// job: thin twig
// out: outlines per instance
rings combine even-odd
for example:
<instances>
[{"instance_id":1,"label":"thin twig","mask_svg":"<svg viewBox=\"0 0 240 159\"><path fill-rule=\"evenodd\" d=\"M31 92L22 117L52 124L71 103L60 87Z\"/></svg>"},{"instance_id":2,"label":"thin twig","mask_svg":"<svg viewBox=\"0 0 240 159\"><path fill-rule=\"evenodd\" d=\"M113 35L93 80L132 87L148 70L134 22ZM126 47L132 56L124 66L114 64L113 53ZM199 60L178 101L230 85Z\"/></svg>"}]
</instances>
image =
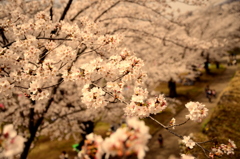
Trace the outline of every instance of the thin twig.
<instances>
[{"instance_id":1,"label":"thin twig","mask_svg":"<svg viewBox=\"0 0 240 159\"><path fill-rule=\"evenodd\" d=\"M13 86L16 87L24 89L28 89L29 88L21 86L15 85Z\"/></svg>"},{"instance_id":2,"label":"thin twig","mask_svg":"<svg viewBox=\"0 0 240 159\"><path fill-rule=\"evenodd\" d=\"M112 94L112 93L107 91L104 89L102 89L104 92L108 94L114 98L116 97ZM118 100L122 103L125 103L123 104L130 105L128 103L119 99L116 100ZM96 84L92 83L90 83L96 87L101 88Z\"/></svg>"},{"instance_id":3,"label":"thin twig","mask_svg":"<svg viewBox=\"0 0 240 159\"><path fill-rule=\"evenodd\" d=\"M209 157L209 156L206 152L206 151L210 152L210 151L202 147L199 143L195 142L196 145L201 148L204 153L204 154L208 159Z\"/></svg>"},{"instance_id":4,"label":"thin twig","mask_svg":"<svg viewBox=\"0 0 240 159\"><path fill-rule=\"evenodd\" d=\"M42 88L42 89L46 89L60 85L64 80L63 78L60 82L54 85Z\"/></svg>"},{"instance_id":5,"label":"thin twig","mask_svg":"<svg viewBox=\"0 0 240 159\"><path fill-rule=\"evenodd\" d=\"M126 73L114 80L111 82L114 82L122 78L126 75L130 73L128 72ZM104 88L108 85L106 85L101 88Z\"/></svg>"},{"instance_id":6,"label":"thin twig","mask_svg":"<svg viewBox=\"0 0 240 159\"><path fill-rule=\"evenodd\" d=\"M167 127L152 117L150 115L149 118L153 120L163 127L165 130L166 128Z\"/></svg>"},{"instance_id":7,"label":"thin twig","mask_svg":"<svg viewBox=\"0 0 240 159\"><path fill-rule=\"evenodd\" d=\"M1 47L3 48L7 47L11 45L15 42L17 41L12 41L14 42L11 42Z\"/></svg>"},{"instance_id":8,"label":"thin twig","mask_svg":"<svg viewBox=\"0 0 240 159\"><path fill-rule=\"evenodd\" d=\"M180 126L185 124L191 119L188 119L182 123L170 126L165 127L167 128L171 128L176 126Z\"/></svg>"},{"instance_id":9,"label":"thin twig","mask_svg":"<svg viewBox=\"0 0 240 159\"><path fill-rule=\"evenodd\" d=\"M0 71L2 71L7 74L7 77L10 77L10 73L8 72L3 68L4 69L0 69Z\"/></svg>"},{"instance_id":10,"label":"thin twig","mask_svg":"<svg viewBox=\"0 0 240 159\"><path fill-rule=\"evenodd\" d=\"M43 37L36 37L36 39L41 39L54 40L59 40L68 41L72 41L72 39L61 38L57 38Z\"/></svg>"},{"instance_id":11,"label":"thin twig","mask_svg":"<svg viewBox=\"0 0 240 159\"><path fill-rule=\"evenodd\" d=\"M64 66L68 64L68 63L67 61L64 65L63 63L64 62L62 62L58 70L58 71L64 67ZM62 66L62 64L63 64L63 65Z\"/></svg>"},{"instance_id":12,"label":"thin twig","mask_svg":"<svg viewBox=\"0 0 240 159\"><path fill-rule=\"evenodd\" d=\"M202 142L196 142L199 144L204 144L209 142L213 142L215 140L211 139L213 140L210 140Z\"/></svg>"},{"instance_id":13,"label":"thin twig","mask_svg":"<svg viewBox=\"0 0 240 159\"><path fill-rule=\"evenodd\" d=\"M89 8L93 5L99 2L97 1L96 1L92 3L81 10L71 19L70 20L70 21L74 21L77 17L78 16L83 12Z\"/></svg>"},{"instance_id":14,"label":"thin twig","mask_svg":"<svg viewBox=\"0 0 240 159\"><path fill-rule=\"evenodd\" d=\"M30 61L29 62L29 63L35 65L38 69L39 66L36 64Z\"/></svg>"},{"instance_id":15,"label":"thin twig","mask_svg":"<svg viewBox=\"0 0 240 159\"><path fill-rule=\"evenodd\" d=\"M180 135L169 129L170 128L166 126L161 123L152 117L150 115L149 118L150 118L154 121L156 122L165 129L169 132L178 137L181 139L183 139L183 136ZM206 151L210 152L210 151L202 147L200 144L210 142L211 140L210 141L200 142L195 142L196 145L201 148L204 153L204 155L208 158L209 158L208 153L207 155ZM185 124L188 120L184 122ZM183 124L182 122L181 125Z\"/></svg>"},{"instance_id":16,"label":"thin twig","mask_svg":"<svg viewBox=\"0 0 240 159\"><path fill-rule=\"evenodd\" d=\"M185 46L175 41L168 39L167 39L164 37L160 37L154 34L146 32L146 31L136 29L130 28L118 28L116 29L111 32L107 32L106 34L111 34L111 35L118 31L123 30L129 30L129 31L142 33L148 36L150 36L154 38L166 41L174 44L181 47L188 49L192 49L199 50L199 48Z\"/></svg>"},{"instance_id":17,"label":"thin twig","mask_svg":"<svg viewBox=\"0 0 240 159\"><path fill-rule=\"evenodd\" d=\"M95 18L94 22L98 22L96 21L100 18L111 9L116 6L116 5L120 3L120 1L118 1L112 5L101 13L98 17Z\"/></svg>"}]
</instances>

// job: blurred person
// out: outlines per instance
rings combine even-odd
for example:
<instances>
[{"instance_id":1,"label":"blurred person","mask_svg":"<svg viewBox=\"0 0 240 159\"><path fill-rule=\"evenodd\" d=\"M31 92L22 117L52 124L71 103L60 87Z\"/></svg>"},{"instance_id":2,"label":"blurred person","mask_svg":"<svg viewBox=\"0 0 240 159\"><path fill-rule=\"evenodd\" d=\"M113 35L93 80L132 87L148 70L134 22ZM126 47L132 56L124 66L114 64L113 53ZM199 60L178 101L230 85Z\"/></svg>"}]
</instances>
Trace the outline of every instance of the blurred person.
<instances>
[{"instance_id":1,"label":"blurred person","mask_svg":"<svg viewBox=\"0 0 240 159\"><path fill-rule=\"evenodd\" d=\"M211 92L213 97L216 98L216 92L214 88L212 91L213 92Z\"/></svg>"},{"instance_id":2,"label":"blurred person","mask_svg":"<svg viewBox=\"0 0 240 159\"><path fill-rule=\"evenodd\" d=\"M158 139L159 144L160 148L163 148L163 139L162 134L159 134Z\"/></svg>"},{"instance_id":3,"label":"blurred person","mask_svg":"<svg viewBox=\"0 0 240 159\"><path fill-rule=\"evenodd\" d=\"M68 157L68 153L67 155L66 151L62 151L62 154L58 157L61 159L70 159Z\"/></svg>"}]
</instances>

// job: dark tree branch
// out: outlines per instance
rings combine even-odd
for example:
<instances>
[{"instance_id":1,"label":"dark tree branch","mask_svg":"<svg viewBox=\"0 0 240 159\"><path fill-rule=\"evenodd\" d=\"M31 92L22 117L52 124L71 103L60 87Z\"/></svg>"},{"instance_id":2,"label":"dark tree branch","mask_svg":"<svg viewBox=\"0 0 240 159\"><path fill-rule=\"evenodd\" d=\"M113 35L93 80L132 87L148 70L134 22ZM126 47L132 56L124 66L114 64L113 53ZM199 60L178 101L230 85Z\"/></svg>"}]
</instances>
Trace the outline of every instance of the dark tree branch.
<instances>
[{"instance_id":1,"label":"dark tree branch","mask_svg":"<svg viewBox=\"0 0 240 159\"><path fill-rule=\"evenodd\" d=\"M8 42L9 44L9 42L4 33L4 29L2 28L0 28L0 33L3 40L3 44L6 45Z\"/></svg>"},{"instance_id":2,"label":"dark tree branch","mask_svg":"<svg viewBox=\"0 0 240 159\"><path fill-rule=\"evenodd\" d=\"M40 39L53 40L60 40L67 41L71 41L73 39L65 39L68 37L64 38L54 38L48 37L50 38L46 37L36 37L36 39Z\"/></svg>"},{"instance_id":3,"label":"dark tree branch","mask_svg":"<svg viewBox=\"0 0 240 159\"><path fill-rule=\"evenodd\" d=\"M39 56L39 60L38 64L44 63L43 62L46 57L48 50L45 48L41 54Z\"/></svg>"},{"instance_id":4,"label":"dark tree branch","mask_svg":"<svg viewBox=\"0 0 240 159\"><path fill-rule=\"evenodd\" d=\"M210 20L208 20L205 26L201 26L200 24L201 31L200 36L202 38L205 32L209 26L210 24Z\"/></svg>"},{"instance_id":5,"label":"dark tree branch","mask_svg":"<svg viewBox=\"0 0 240 159\"><path fill-rule=\"evenodd\" d=\"M180 126L185 124L191 119L187 119L187 120L179 124L174 125L166 127L167 128L171 128L176 126Z\"/></svg>"},{"instance_id":6,"label":"dark tree branch","mask_svg":"<svg viewBox=\"0 0 240 159\"><path fill-rule=\"evenodd\" d=\"M64 62L62 62L58 70L62 69L64 66L68 64L68 63L67 61L64 65L63 63Z\"/></svg>"},{"instance_id":7,"label":"dark tree branch","mask_svg":"<svg viewBox=\"0 0 240 159\"><path fill-rule=\"evenodd\" d=\"M21 86L15 85L13 86L15 87L24 89L28 89L29 88Z\"/></svg>"},{"instance_id":8,"label":"dark tree branch","mask_svg":"<svg viewBox=\"0 0 240 159\"><path fill-rule=\"evenodd\" d=\"M59 40L66 41L70 41L73 39L65 39L68 37L64 38L54 38L48 37L50 38L46 37L36 37L36 39L40 39L53 40ZM4 46L1 47L4 48L10 46L17 41L13 41L9 43L4 45ZM26 39L22 39L20 40L24 40Z\"/></svg>"},{"instance_id":9,"label":"dark tree branch","mask_svg":"<svg viewBox=\"0 0 240 159\"><path fill-rule=\"evenodd\" d=\"M166 20L174 24L181 26L184 26L178 22L177 22L166 17L162 14L156 10L151 8L152 7L149 7L145 5L134 1L128 0L126 0L126 2L135 4L148 9L160 16L164 18Z\"/></svg>"},{"instance_id":10,"label":"dark tree branch","mask_svg":"<svg viewBox=\"0 0 240 159\"><path fill-rule=\"evenodd\" d=\"M52 124L58 120L66 117L73 114L86 110L84 109L78 109L80 110L75 110L72 112L67 113L63 115L59 116L54 120L51 122L48 123ZM50 125L45 125L47 126L41 127L41 130L46 128Z\"/></svg>"},{"instance_id":11,"label":"dark tree branch","mask_svg":"<svg viewBox=\"0 0 240 159\"><path fill-rule=\"evenodd\" d=\"M31 145L34 140L36 136L36 134L40 126L43 122L44 118L44 116L48 111L51 105L54 100L54 94L56 94L58 87L59 89L60 84L58 84L58 85L53 88L51 93L51 97L47 102L45 108L45 109L41 114L36 120L35 122L34 120L34 124L33 126L31 122L29 122L29 129L31 125L31 127L32 127L30 131L30 136L25 143L25 146L23 151L20 157L20 159L26 159L28 155L28 153L30 149ZM64 78L60 78L58 81L58 83L60 83L63 79ZM33 110L31 111L34 111L34 107ZM32 115L34 115L33 113Z\"/></svg>"},{"instance_id":12,"label":"dark tree branch","mask_svg":"<svg viewBox=\"0 0 240 159\"><path fill-rule=\"evenodd\" d=\"M0 68L0 73L2 71L7 74L7 77L10 77L10 73L5 70L4 68Z\"/></svg>"},{"instance_id":13,"label":"dark tree branch","mask_svg":"<svg viewBox=\"0 0 240 159\"><path fill-rule=\"evenodd\" d=\"M34 114L35 116L34 108L30 108L29 115L29 127L28 128L31 135L32 133L32 132L34 129Z\"/></svg>"},{"instance_id":14,"label":"dark tree branch","mask_svg":"<svg viewBox=\"0 0 240 159\"><path fill-rule=\"evenodd\" d=\"M128 19L132 19L142 21L151 22L151 20L147 19L138 18L138 17L127 16L124 16L120 17L114 17L106 18L98 21L100 22L107 21L107 20L120 19L126 19L124 18Z\"/></svg>"},{"instance_id":15,"label":"dark tree branch","mask_svg":"<svg viewBox=\"0 0 240 159\"><path fill-rule=\"evenodd\" d=\"M54 85L42 88L43 89L47 89L53 87L55 87L61 84L64 80L61 80L60 82Z\"/></svg>"},{"instance_id":16,"label":"dark tree branch","mask_svg":"<svg viewBox=\"0 0 240 159\"><path fill-rule=\"evenodd\" d=\"M81 10L72 18L71 17L70 21L74 21L80 14L92 6L98 3L97 1L96 1L92 3Z\"/></svg>"},{"instance_id":17,"label":"dark tree branch","mask_svg":"<svg viewBox=\"0 0 240 159\"><path fill-rule=\"evenodd\" d=\"M83 43L82 44L84 47L77 52L77 55L73 62L74 63L78 60L79 56L85 52L87 48L87 45Z\"/></svg>"},{"instance_id":18,"label":"dark tree branch","mask_svg":"<svg viewBox=\"0 0 240 159\"><path fill-rule=\"evenodd\" d=\"M101 13L100 15L95 18L94 22L97 22L98 18L99 19L106 13L113 8L118 4L121 2L119 1L118 1L112 5Z\"/></svg>"},{"instance_id":19,"label":"dark tree branch","mask_svg":"<svg viewBox=\"0 0 240 159\"><path fill-rule=\"evenodd\" d=\"M72 61L71 65L68 69L68 72L70 72L72 68L74 63L77 61L81 54L83 54L87 48L86 44L83 44L84 47L83 48L78 50L76 58Z\"/></svg>"},{"instance_id":20,"label":"dark tree branch","mask_svg":"<svg viewBox=\"0 0 240 159\"><path fill-rule=\"evenodd\" d=\"M62 14L60 19L59 20L59 21L64 20L65 17L71 5L73 0L69 0Z\"/></svg>"},{"instance_id":21,"label":"dark tree branch","mask_svg":"<svg viewBox=\"0 0 240 159\"><path fill-rule=\"evenodd\" d=\"M1 47L4 48L10 46L15 42L17 41L12 41L14 42L11 42L7 44L6 44L3 46Z\"/></svg>"},{"instance_id":22,"label":"dark tree branch","mask_svg":"<svg viewBox=\"0 0 240 159\"><path fill-rule=\"evenodd\" d=\"M149 36L162 40L173 43L174 44L183 48L192 49L197 49L198 51L198 48L194 48L185 46L172 40L160 37L153 34L149 33L148 32L136 29L128 28L119 28L111 32L105 33L108 34L113 34L118 31L124 30L128 30L134 32L142 33Z\"/></svg>"},{"instance_id":23,"label":"dark tree branch","mask_svg":"<svg viewBox=\"0 0 240 159\"><path fill-rule=\"evenodd\" d=\"M53 20L53 6L51 6L50 11L50 19Z\"/></svg>"},{"instance_id":24,"label":"dark tree branch","mask_svg":"<svg viewBox=\"0 0 240 159\"><path fill-rule=\"evenodd\" d=\"M204 153L204 155L208 158L209 158L209 154L208 156L207 152L211 152L210 151L204 148L198 143L195 142L197 146L201 148Z\"/></svg>"},{"instance_id":25,"label":"dark tree branch","mask_svg":"<svg viewBox=\"0 0 240 159\"><path fill-rule=\"evenodd\" d=\"M37 68L40 67L36 64L30 61L27 63L29 63L37 67Z\"/></svg>"},{"instance_id":26,"label":"dark tree branch","mask_svg":"<svg viewBox=\"0 0 240 159\"><path fill-rule=\"evenodd\" d=\"M141 40L145 43L153 48L157 47L153 45L149 42L145 40L143 40L145 39L139 36L126 36L124 37L131 38L135 38Z\"/></svg>"},{"instance_id":27,"label":"dark tree branch","mask_svg":"<svg viewBox=\"0 0 240 159\"><path fill-rule=\"evenodd\" d=\"M182 56L182 60L184 58L186 53L187 49L185 46L184 48Z\"/></svg>"}]
</instances>

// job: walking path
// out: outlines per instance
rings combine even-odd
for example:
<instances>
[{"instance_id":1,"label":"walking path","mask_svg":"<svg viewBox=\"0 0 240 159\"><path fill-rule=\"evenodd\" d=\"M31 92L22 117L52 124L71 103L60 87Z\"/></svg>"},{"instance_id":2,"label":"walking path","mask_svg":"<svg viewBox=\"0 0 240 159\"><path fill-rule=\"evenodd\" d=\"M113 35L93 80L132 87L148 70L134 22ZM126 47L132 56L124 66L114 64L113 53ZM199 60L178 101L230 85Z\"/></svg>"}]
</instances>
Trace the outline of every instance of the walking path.
<instances>
[{"instance_id":1,"label":"walking path","mask_svg":"<svg viewBox=\"0 0 240 159\"><path fill-rule=\"evenodd\" d=\"M180 151L178 143L179 138L170 133L166 130L165 129L161 129L160 131L153 136L148 146L149 150L146 155L145 159L170 159L169 157L174 155L175 156L179 156ZM220 95L224 88L226 88L230 80L233 76L237 68L237 66L229 66L231 67L227 67L227 68L221 76L216 78L210 85L210 89L215 89L217 93L217 98L212 100L212 103L209 103L204 92L204 88L202 88L203 92L203 93L196 97L194 100L199 102L205 104L208 109L209 109L209 113L208 117L210 117L211 111L212 113L214 107L216 106L219 99ZM191 133L200 132L201 130L201 123L197 123L192 121L190 121L185 124L176 128L174 131L183 136L187 136ZM185 115L189 114L187 109L183 109L182 111L175 116L176 122L176 124L182 123L182 122L186 121ZM158 136L161 132L162 135L164 140L164 147L160 148L157 140Z\"/></svg>"}]
</instances>

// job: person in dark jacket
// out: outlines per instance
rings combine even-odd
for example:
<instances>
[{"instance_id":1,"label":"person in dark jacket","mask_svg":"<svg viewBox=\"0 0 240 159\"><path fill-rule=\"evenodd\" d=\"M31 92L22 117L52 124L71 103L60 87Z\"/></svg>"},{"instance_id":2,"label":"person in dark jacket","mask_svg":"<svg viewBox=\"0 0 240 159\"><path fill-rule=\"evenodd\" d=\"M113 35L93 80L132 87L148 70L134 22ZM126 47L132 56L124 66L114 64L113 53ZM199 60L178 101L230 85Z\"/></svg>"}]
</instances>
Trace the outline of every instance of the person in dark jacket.
<instances>
[{"instance_id":1,"label":"person in dark jacket","mask_svg":"<svg viewBox=\"0 0 240 159\"><path fill-rule=\"evenodd\" d=\"M159 144L160 148L163 148L163 139L162 134L159 134L158 139Z\"/></svg>"}]
</instances>

